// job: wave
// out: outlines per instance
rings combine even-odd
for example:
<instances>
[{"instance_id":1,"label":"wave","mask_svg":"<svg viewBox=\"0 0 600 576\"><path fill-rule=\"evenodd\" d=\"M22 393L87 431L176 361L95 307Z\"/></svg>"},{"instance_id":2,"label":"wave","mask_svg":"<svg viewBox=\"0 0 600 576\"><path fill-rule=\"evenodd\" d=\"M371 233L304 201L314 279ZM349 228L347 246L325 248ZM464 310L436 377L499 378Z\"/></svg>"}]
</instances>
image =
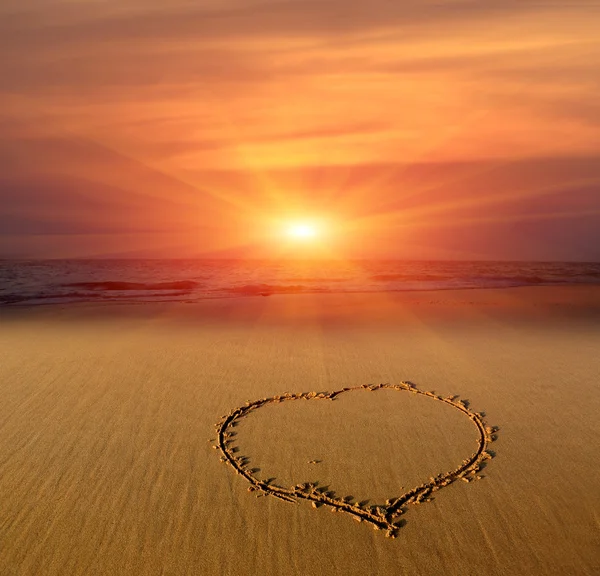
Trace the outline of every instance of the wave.
<instances>
[{"instance_id":1,"label":"wave","mask_svg":"<svg viewBox=\"0 0 600 576\"><path fill-rule=\"evenodd\" d=\"M15 294L11 294L0 296L0 304L18 304L23 302L55 300L71 300L75 301L80 300L103 299L103 295L99 293L98 294L94 294L78 292L68 292L70 293L40 294L21 295Z\"/></svg>"},{"instance_id":2,"label":"wave","mask_svg":"<svg viewBox=\"0 0 600 576\"><path fill-rule=\"evenodd\" d=\"M450 279L448 274L443 275L427 274L417 275L419 274L413 274L399 273L397 274L382 274L374 275L370 277L371 280L384 282L397 281L441 281Z\"/></svg>"},{"instance_id":3,"label":"wave","mask_svg":"<svg viewBox=\"0 0 600 576\"><path fill-rule=\"evenodd\" d=\"M308 282L312 283L321 282L325 283L328 282L347 282L348 280L347 278L331 277L333 278L325 277L291 277L289 278L284 278L283 281L290 282Z\"/></svg>"},{"instance_id":4,"label":"wave","mask_svg":"<svg viewBox=\"0 0 600 576\"><path fill-rule=\"evenodd\" d=\"M307 287L300 285L280 285L258 284L256 285L247 285L231 287L227 289L227 292L238 295L255 295L268 296L274 294L284 294L301 293L307 291Z\"/></svg>"},{"instance_id":5,"label":"wave","mask_svg":"<svg viewBox=\"0 0 600 576\"><path fill-rule=\"evenodd\" d=\"M514 282L519 285L538 284L564 283L564 281L557 280L553 280L549 278L544 278L539 276L521 275L509 275L505 276L485 276L480 278L480 280L492 282L498 282L503 281Z\"/></svg>"},{"instance_id":6,"label":"wave","mask_svg":"<svg viewBox=\"0 0 600 576\"><path fill-rule=\"evenodd\" d=\"M186 281L178 281L154 283L145 283L114 281L92 282L81 282L62 284L59 286L69 288L76 288L94 291L150 291L173 290L193 290L200 285L198 282L185 280Z\"/></svg>"},{"instance_id":7,"label":"wave","mask_svg":"<svg viewBox=\"0 0 600 576\"><path fill-rule=\"evenodd\" d=\"M114 302L144 302L161 301L161 298L180 298L189 297L190 291L179 292L157 293L146 293L136 294L132 292L127 297L108 295L102 292L91 293L89 292L72 292L35 294L23 295L11 294L0 296L0 305L47 303L60 303L83 302L97 301Z\"/></svg>"}]
</instances>

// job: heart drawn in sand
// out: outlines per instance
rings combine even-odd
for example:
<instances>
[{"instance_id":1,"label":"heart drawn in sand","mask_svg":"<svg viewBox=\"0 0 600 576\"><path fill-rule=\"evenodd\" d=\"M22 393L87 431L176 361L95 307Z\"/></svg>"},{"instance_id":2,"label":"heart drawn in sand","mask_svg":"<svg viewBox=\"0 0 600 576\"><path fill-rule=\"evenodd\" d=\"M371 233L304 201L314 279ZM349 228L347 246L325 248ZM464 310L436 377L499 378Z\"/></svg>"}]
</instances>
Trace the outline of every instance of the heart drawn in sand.
<instances>
[{"instance_id":1,"label":"heart drawn in sand","mask_svg":"<svg viewBox=\"0 0 600 576\"><path fill-rule=\"evenodd\" d=\"M369 523L377 530L385 530L388 537L394 538L403 523L402 516L406 510L407 505L429 501L432 493L452 483L459 478L466 482L482 478L478 474L484 460L492 458L492 454L487 449L489 444L494 441L497 428L485 425L482 414L470 410L467 403L454 396L442 397L432 392L419 390L411 382L402 382L398 384L363 385L329 392L286 393L282 395L249 402L233 410L221 419L216 425L218 437L214 448L222 451L221 461L229 465L250 484L248 490L271 496L293 503L303 500L311 501L314 508L324 505L353 516L355 520ZM439 474L428 481L405 492L399 497L387 500L385 505L367 506L359 502L354 503L347 498L339 498L325 487L320 487L315 483L304 483L288 488L274 484L273 480L262 480L256 477L254 469L248 468L249 458L236 455L237 450L233 445L231 428L235 427L239 421L250 413L269 404L300 400L334 400L343 394L353 391L365 389L371 391L383 389L407 392L423 396L445 404L459 411L472 422L478 433L476 450L457 467L449 472Z\"/></svg>"}]
</instances>

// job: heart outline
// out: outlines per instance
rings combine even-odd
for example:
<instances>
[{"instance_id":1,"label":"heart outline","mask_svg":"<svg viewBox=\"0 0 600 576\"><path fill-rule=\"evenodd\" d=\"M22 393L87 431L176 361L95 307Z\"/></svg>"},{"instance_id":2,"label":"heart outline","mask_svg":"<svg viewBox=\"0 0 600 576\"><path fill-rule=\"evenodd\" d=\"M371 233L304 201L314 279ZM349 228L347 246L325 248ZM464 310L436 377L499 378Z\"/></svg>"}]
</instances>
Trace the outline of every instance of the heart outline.
<instances>
[{"instance_id":1,"label":"heart outline","mask_svg":"<svg viewBox=\"0 0 600 576\"><path fill-rule=\"evenodd\" d=\"M311 500L314 508L323 505L331 507L333 511L340 511L352 515L355 520L368 522L377 530L386 530L386 537L395 538L404 521L400 518L408 504L416 504L429 501L432 493L460 479L469 481L482 478L476 474L482 467L482 461L493 458L493 453L488 451L488 445L496 439L494 434L499 428L488 426L483 419L483 414L470 410L468 402L460 400L455 396L442 397L433 392L420 390L411 382L403 381L399 384L382 384L347 387L331 392L313 392L289 393L247 402L243 406L233 409L215 425L218 435L217 444L212 447L222 452L221 461L233 467L236 473L245 478L251 484L247 491L257 491L291 503L297 503L298 499ZM268 404L301 399L310 400L316 399L333 400L342 394L358 390L376 391L381 389L406 391L440 401L453 407L469 417L478 430L477 450L467 458L454 470L431 477L429 481L409 490L396 499L386 501L386 505L364 508L358 503L332 498L327 490L317 488L318 483L308 483L300 484L288 489L257 478L246 467L249 461L248 457L236 456L233 449L229 428L235 427L240 419L257 409Z\"/></svg>"}]
</instances>

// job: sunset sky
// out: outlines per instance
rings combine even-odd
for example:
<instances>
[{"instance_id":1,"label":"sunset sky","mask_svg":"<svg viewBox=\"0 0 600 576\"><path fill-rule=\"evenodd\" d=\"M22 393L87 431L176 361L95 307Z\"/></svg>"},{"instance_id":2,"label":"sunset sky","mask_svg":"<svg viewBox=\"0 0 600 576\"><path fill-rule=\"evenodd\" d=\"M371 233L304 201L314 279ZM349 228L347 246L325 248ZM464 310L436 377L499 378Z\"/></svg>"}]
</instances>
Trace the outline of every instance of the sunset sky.
<instances>
[{"instance_id":1,"label":"sunset sky","mask_svg":"<svg viewBox=\"0 0 600 576\"><path fill-rule=\"evenodd\" d=\"M600 0L286 0L272 3L250 0L3 0L0 6L0 257L275 257L280 254L362 258L600 260ZM322 238L292 246L280 231L290 222L319 222Z\"/></svg>"}]
</instances>

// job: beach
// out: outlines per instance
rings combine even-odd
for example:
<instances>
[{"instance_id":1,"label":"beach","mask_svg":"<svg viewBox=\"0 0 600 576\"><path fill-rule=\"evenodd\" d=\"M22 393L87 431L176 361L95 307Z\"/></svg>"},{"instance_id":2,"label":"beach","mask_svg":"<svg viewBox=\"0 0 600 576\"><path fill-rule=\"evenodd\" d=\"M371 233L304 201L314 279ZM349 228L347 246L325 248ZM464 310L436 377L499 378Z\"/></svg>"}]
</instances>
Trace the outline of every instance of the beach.
<instances>
[{"instance_id":1,"label":"beach","mask_svg":"<svg viewBox=\"0 0 600 576\"><path fill-rule=\"evenodd\" d=\"M397 575L591 575L600 572L600 353L600 285L580 285L364 294L289 294L171 303L93 303L1 308L0 318L0 572L8 576L83 575ZM307 392L328 392L372 384L410 382L420 390L464 400L495 432L480 480L454 482L433 493L431 501L408 505L395 539L326 504L315 509L309 501L287 502L256 490L222 458L215 427L225 415L248 402ZM433 399L403 390L361 388L333 400L305 399L262 405L237 424L230 442L262 479L284 486L311 481L367 506L381 503L461 464L476 449L478 436L468 417Z\"/></svg>"}]
</instances>

